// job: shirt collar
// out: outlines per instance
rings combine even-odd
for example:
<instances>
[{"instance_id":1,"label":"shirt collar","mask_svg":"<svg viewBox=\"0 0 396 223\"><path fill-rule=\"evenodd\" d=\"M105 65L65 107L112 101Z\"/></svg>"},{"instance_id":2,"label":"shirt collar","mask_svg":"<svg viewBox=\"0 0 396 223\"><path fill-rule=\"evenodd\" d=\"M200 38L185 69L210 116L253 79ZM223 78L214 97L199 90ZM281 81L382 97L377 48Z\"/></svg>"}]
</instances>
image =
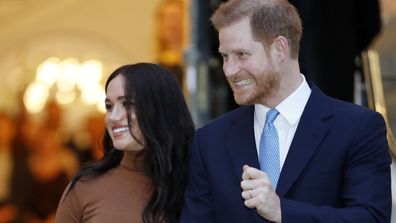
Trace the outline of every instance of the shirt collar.
<instances>
[{"instance_id":1,"label":"shirt collar","mask_svg":"<svg viewBox=\"0 0 396 223\"><path fill-rule=\"evenodd\" d=\"M301 74L303 80L299 87L291 94L280 103L276 108L280 114L290 125L294 125L300 118L302 114L311 92L311 90L305 79L304 75ZM265 117L266 113L270 108L267 107L261 104L255 104L255 118L259 125L263 127L265 119L258 117Z\"/></svg>"}]
</instances>

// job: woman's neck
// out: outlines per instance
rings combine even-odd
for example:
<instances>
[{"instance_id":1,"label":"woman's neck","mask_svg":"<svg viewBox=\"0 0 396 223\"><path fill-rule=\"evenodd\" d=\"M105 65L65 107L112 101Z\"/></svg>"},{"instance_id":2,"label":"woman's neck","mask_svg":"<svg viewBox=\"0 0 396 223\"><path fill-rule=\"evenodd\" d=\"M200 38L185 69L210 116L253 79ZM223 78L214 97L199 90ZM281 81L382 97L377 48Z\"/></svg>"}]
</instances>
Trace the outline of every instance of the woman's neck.
<instances>
[{"instance_id":1,"label":"woman's neck","mask_svg":"<svg viewBox=\"0 0 396 223\"><path fill-rule=\"evenodd\" d=\"M143 166L144 158L144 154L143 154L140 152L138 152L124 151L124 154L122 159L120 165L130 170L135 171L143 171L143 170L144 164Z\"/></svg>"}]
</instances>

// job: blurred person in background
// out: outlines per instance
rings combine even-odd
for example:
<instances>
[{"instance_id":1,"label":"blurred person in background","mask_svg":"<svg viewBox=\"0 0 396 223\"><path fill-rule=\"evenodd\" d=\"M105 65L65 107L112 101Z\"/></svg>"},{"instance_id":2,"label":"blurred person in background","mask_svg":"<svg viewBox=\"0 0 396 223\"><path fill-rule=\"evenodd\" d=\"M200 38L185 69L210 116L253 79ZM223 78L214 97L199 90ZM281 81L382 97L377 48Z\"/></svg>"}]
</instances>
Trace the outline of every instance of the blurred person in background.
<instances>
[{"instance_id":1,"label":"blurred person in background","mask_svg":"<svg viewBox=\"0 0 396 223\"><path fill-rule=\"evenodd\" d=\"M17 127L14 118L5 112L1 112L0 115L0 222L23 222L22 217L27 199L27 195L26 188L29 184L29 172L26 160L26 153L17 141L22 140L17 138Z\"/></svg>"},{"instance_id":2,"label":"blurred person in background","mask_svg":"<svg viewBox=\"0 0 396 223\"><path fill-rule=\"evenodd\" d=\"M68 144L79 149L74 150L80 151L78 155L81 165L85 165L89 162L96 161L100 160L103 156L103 151L101 145L103 139L104 133L103 135L104 123L104 116L101 114L94 114L88 116L85 120L83 129L73 134L75 135L73 144Z\"/></svg>"},{"instance_id":3,"label":"blurred person in background","mask_svg":"<svg viewBox=\"0 0 396 223\"><path fill-rule=\"evenodd\" d=\"M186 87L185 79L183 55L183 49L185 42L185 24L186 18L184 10L184 0L164 0L159 3L157 7L155 16L156 20L156 33L157 55L157 62L171 71L172 74L177 80L182 89L185 96L188 94Z\"/></svg>"},{"instance_id":4,"label":"blurred person in background","mask_svg":"<svg viewBox=\"0 0 396 223\"><path fill-rule=\"evenodd\" d=\"M55 212L61 196L70 179L69 175L72 174L74 175L76 171L76 166L70 166L70 160L74 160L73 153L70 153L62 144L58 134L51 128L42 127L39 132L35 141L35 145L28 155L28 162L32 181L26 189L28 192L25 218L28 222L41 223L45 223L54 222Z\"/></svg>"}]
</instances>

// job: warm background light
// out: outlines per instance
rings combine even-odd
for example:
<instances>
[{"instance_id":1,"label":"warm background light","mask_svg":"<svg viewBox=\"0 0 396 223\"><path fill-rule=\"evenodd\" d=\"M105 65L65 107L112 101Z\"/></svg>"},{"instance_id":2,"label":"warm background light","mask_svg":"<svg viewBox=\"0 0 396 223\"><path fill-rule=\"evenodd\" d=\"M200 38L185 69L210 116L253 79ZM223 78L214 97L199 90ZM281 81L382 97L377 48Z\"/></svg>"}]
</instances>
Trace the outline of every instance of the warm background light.
<instances>
[{"instance_id":1,"label":"warm background light","mask_svg":"<svg viewBox=\"0 0 396 223\"><path fill-rule=\"evenodd\" d=\"M23 100L27 110L31 113L37 113L41 111L44 107L49 95L48 87L45 85L39 82L32 82L28 87L25 93Z\"/></svg>"},{"instance_id":2,"label":"warm background light","mask_svg":"<svg viewBox=\"0 0 396 223\"><path fill-rule=\"evenodd\" d=\"M46 61L39 65L37 69L36 80L47 85L47 86L51 86L56 80L56 75L60 72L61 66L61 61L59 58L55 57L51 57L46 60Z\"/></svg>"},{"instance_id":3,"label":"warm background light","mask_svg":"<svg viewBox=\"0 0 396 223\"><path fill-rule=\"evenodd\" d=\"M100 112L104 113L103 105L105 96L104 89L101 83L103 76L103 65L101 61L90 59L81 63L78 59L70 57L63 60L56 57L50 57L44 61L38 66L35 80L29 84L24 96L24 103L29 113L38 113L44 108L46 103L50 98L54 98L60 105L67 105L79 100L86 106L93 106Z\"/></svg>"}]
</instances>

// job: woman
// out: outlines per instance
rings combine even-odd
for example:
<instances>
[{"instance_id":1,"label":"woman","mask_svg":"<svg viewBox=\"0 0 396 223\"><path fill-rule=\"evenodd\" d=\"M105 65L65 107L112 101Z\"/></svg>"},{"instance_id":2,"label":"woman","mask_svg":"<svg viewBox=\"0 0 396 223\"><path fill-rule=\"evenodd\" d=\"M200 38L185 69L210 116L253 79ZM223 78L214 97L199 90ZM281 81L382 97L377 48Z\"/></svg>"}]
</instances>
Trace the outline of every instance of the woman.
<instances>
[{"instance_id":1,"label":"woman","mask_svg":"<svg viewBox=\"0 0 396 223\"><path fill-rule=\"evenodd\" d=\"M169 222L177 222L182 206L187 174L187 164L190 147L195 129L189 111L178 84L169 72L159 65L144 63L121 66L111 74L105 85L106 97L105 103L107 111L105 117L106 130L103 141L104 157L99 161L80 170L74 178L61 199L56 215L56 222L142 222L146 223Z\"/></svg>"}]
</instances>

